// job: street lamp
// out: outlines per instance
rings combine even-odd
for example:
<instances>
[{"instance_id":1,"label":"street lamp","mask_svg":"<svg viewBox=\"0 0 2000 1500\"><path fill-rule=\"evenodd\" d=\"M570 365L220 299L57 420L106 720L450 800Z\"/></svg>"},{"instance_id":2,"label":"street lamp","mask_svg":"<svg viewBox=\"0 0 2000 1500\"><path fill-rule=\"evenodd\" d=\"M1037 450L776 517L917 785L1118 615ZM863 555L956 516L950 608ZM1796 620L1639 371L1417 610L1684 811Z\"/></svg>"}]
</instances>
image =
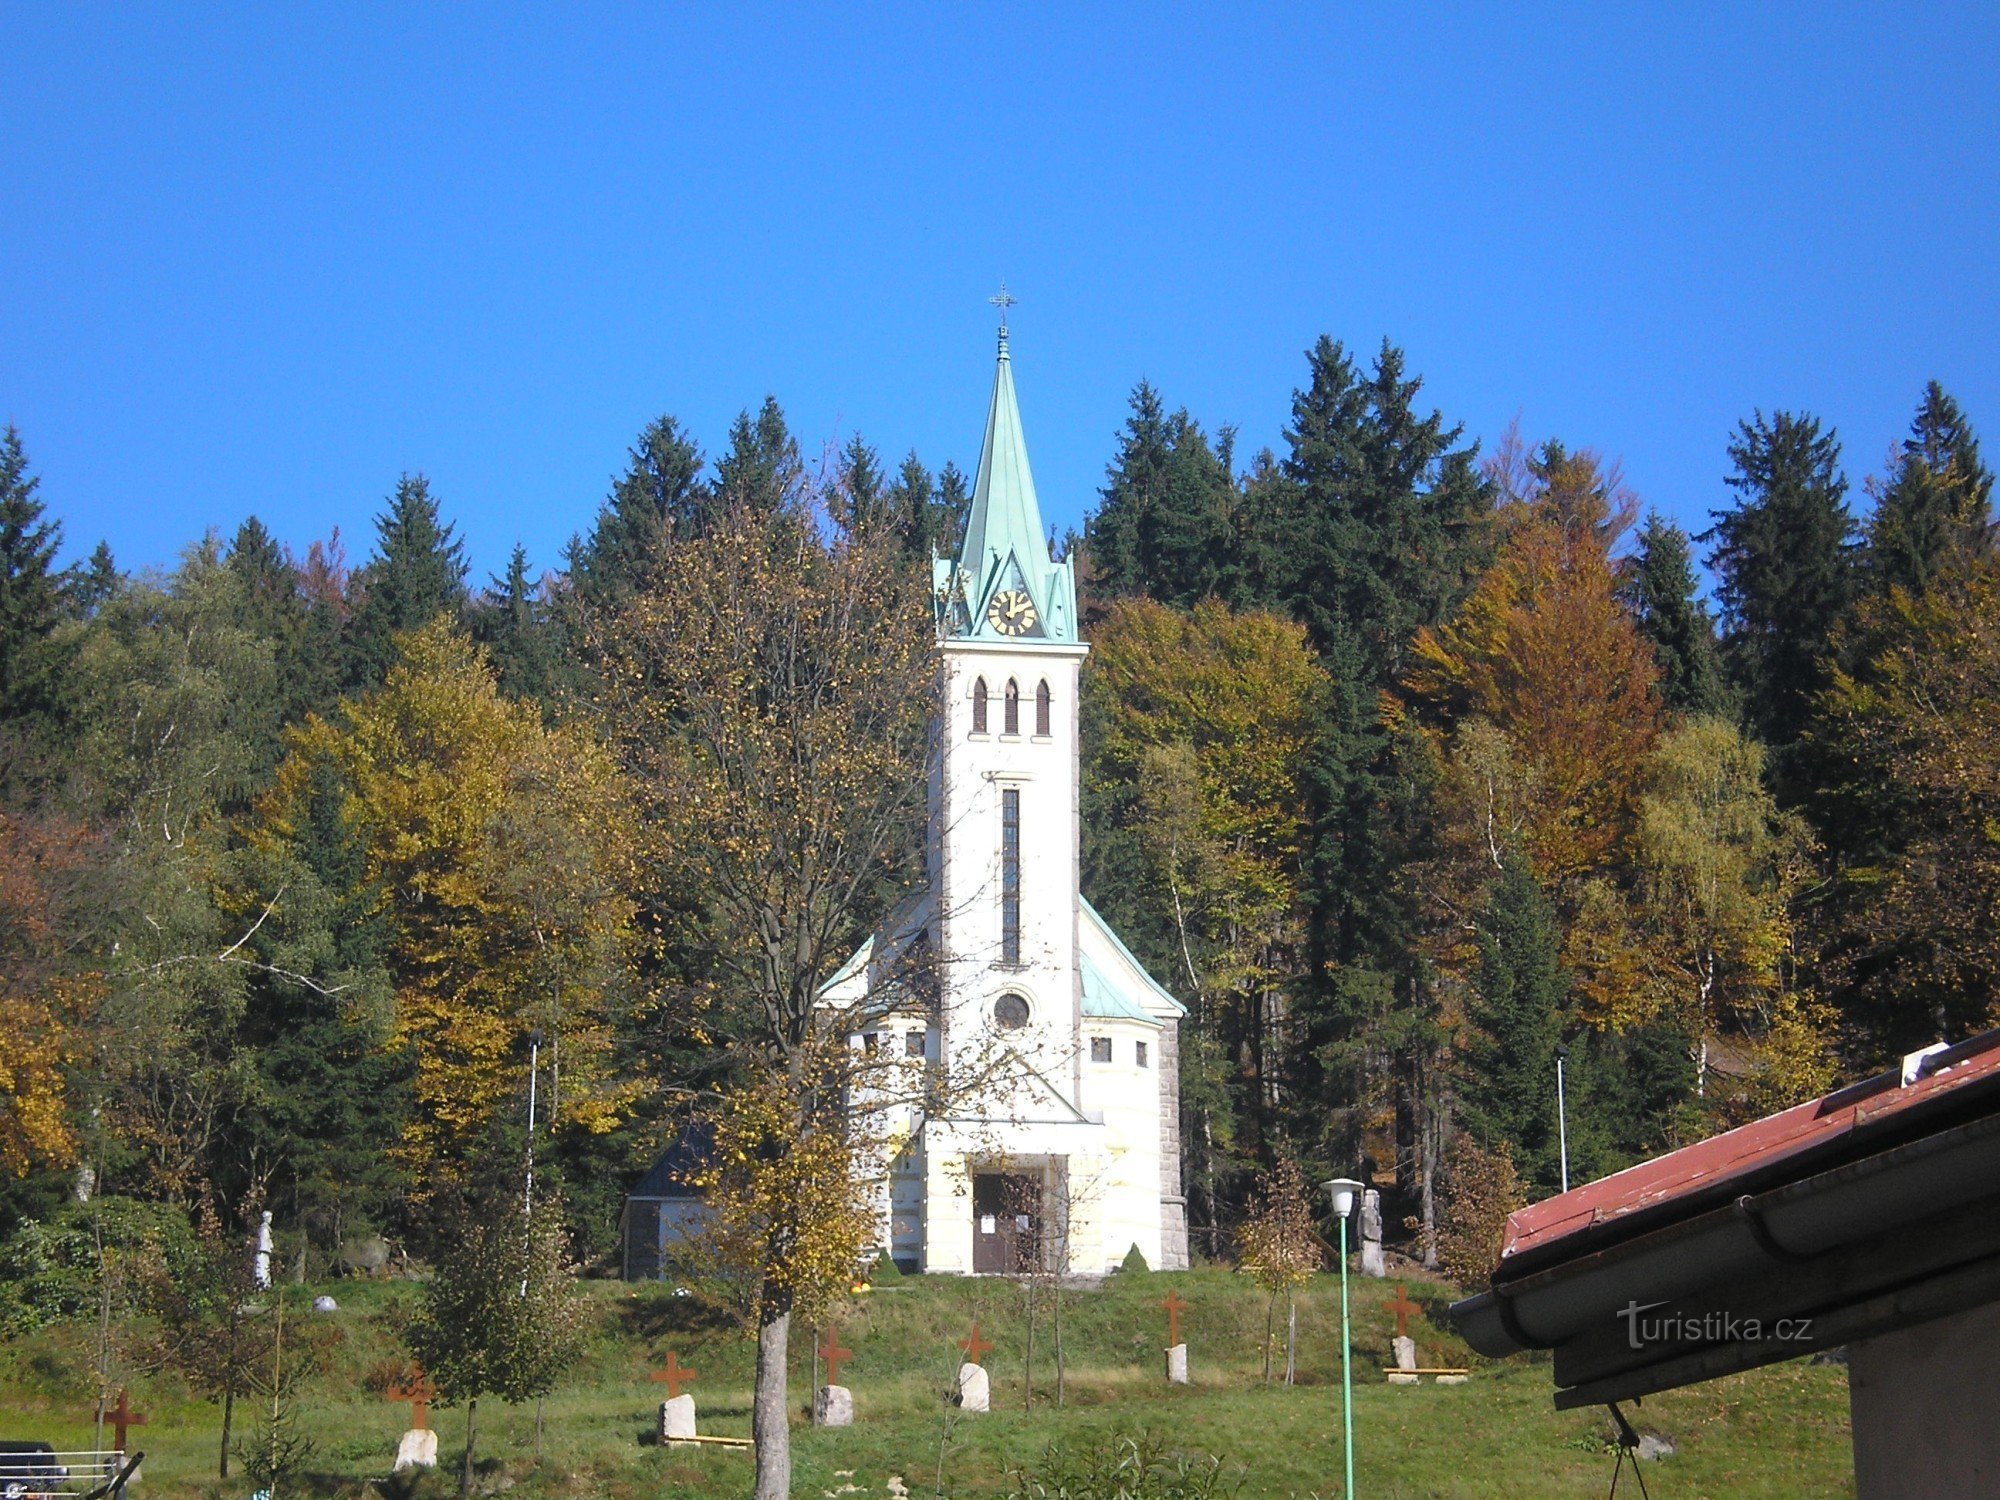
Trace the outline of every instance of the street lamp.
<instances>
[{"instance_id":1,"label":"street lamp","mask_svg":"<svg viewBox=\"0 0 2000 1500\"><path fill-rule=\"evenodd\" d=\"M1358 1180L1339 1178L1323 1183L1330 1196L1333 1211L1339 1223L1340 1258L1345 1484L1342 1500L1354 1500L1354 1479L1350 1326L1349 1322L1347 1224L1365 1185Z\"/></svg>"},{"instance_id":2,"label":"street lamp","mask_svg":"<svg viewBox=\"0 0 2000 1500\"><path fill-rule=\"evenodd\" d=\"M1566 1193L1569 1189L1569 1174L1567 1150L1564 1066L1568 1050L1566 1046L1559 1044L1556 1049L1556 1076L1558 1095L1558 1110L1561 1188Z\"/></svg>"}]
</instances>

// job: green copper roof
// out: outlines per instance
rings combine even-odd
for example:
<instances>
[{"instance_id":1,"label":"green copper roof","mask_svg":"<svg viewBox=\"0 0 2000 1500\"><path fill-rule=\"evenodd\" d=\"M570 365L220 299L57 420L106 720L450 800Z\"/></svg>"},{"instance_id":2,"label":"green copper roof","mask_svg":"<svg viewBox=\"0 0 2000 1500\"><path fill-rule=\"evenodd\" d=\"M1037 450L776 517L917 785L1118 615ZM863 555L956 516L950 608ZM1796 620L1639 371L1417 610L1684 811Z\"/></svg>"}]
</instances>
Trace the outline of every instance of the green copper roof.
<instances>
[{"instance_id":1,"label":"green copper roof","mask_svg":"<svg viewBox=\"0 0 2000 1500\"><path fill-rule=\"evenodd\" d=\"M940 563L936 571L942 594L940 626L946 634L962 638L1072 644L1077 641L1073 569L1069 561L1052 562L1029 462L1015 391L1007 333L1001 329L994 382L976 482L956 566ZM995 593L1008 589L1024 589L1035 603L1038 625L1018 639L1001 636L986 619L986 605Z\"/></svg>"}]
</instances>

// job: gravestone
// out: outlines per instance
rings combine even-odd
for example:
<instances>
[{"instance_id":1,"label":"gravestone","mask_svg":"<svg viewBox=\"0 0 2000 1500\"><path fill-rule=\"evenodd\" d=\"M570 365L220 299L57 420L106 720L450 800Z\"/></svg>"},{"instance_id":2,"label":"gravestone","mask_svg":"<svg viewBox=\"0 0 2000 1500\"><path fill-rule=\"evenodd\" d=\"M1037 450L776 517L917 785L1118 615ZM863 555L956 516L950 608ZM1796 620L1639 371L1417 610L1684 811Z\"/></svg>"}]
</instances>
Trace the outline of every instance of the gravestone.
<instances>
[{"instance_id":1,"label":"gravestone","mask_svg":"<svg viewBox=\"0 0 2000 1500\"><path fill-rule=\"evenodd\" d=\"M961 1411L969 1413L984 1413L990 1410L990 1384L988 1374L979 1364L968 1362L961 1364L958 1374L958 1403Z\"/></svg>"},{"instance_id":2,"label":"gravestone","mask_svg":"<svg viewBox=\"0 0 2000 1500\"><path fill-rule=\"evenodd\" d=\"M662 1442L693 1440L696 1436L696 1416L694 1399L691 1394L682 1394L661 1403L659 1410L659 1437Z\"/></svg>"},{"instance_id":3,"label":"gravestone","mask_svg":"<svg viewBox=\"0 0 2000 1500\"><path fill-rule=\"evenodd\" d=\"M1161 1305L1168 1315L1168 1347L1166 1351L1166 1378L1169 1383L1188 1384L1188 1353L1186 1344L1180 1338L1178 1326L1179 1315L1188 1307L1176 1289L1171 1289Z\"/></svg>"},{"instance_id":4,"label":"gravestone","mask_svg":"<svg viewBox=\"0 0 2000 1500\"><path fill-rule=\"evenodd\" d=\"M1360 1274L1380 1279L1386 1275L1382 1239L1382 1223L1380 1193L1370 1187L1362 1193L1360 1233Z\"/></svg>"},{"instance_id":5,"label":"gravestone","mask_svg":"<svg viewBox=\"0 0 2000 1500\"><path fill-rule=\"evenodd\" d=\"M1388 1304L1388 1309L1395 1315L1397 1332L1391 1343L1397 1369L1387 1375L1389 1383L1399 1385L1412 1385L1420 1383L1421 1378L1416 1372L1419 1368L1415 1342L1408 1334L1408 1319L1411 1313L1419 1311L1419 1305L1409 1301L1403 1287L1398 1285L1395 1300Z\"/></svg>"},{"instance_id":6,"label":"gravestone","mask_svg":"<svg viewBox=\"0 0 2000 1500\"><path fill-rule=\"evenodd\" d=\"M825 1427L846 1427L853 1425L854 1405L851 1390L839 1383L840 1365L852 1358L852 1352L839 1345L836 1328L829 1323L823 1344L816 1350L826 1367L826 1382L815 1393L813 1408L813 1425Z\"/></svg>"},{"instance_id":7,"label":"gravestone","mask_svg":"<svg viewBox=\"0 0 2000 1500\"><path fill-rule=\"evenodd\" d=\"M824 1427L848 1427L854 1423L854 1406L852 1392L847 1386L828 1384L819 1388L815 1395L813 1410L813 1425Z\"/></svg>"},{"instance_id":8,"label":"gravestone","mask_svg":"<svg viewBox=\"0 0 2000 1500\"><path fill-rule=\"evenodd\" d=\"M428 1429L413 1429L405 1432L399 1442L392 1470L398 1472L408 1468L435 1468L437 1464L437 1433Z\"/></svg>"}]
</instances>

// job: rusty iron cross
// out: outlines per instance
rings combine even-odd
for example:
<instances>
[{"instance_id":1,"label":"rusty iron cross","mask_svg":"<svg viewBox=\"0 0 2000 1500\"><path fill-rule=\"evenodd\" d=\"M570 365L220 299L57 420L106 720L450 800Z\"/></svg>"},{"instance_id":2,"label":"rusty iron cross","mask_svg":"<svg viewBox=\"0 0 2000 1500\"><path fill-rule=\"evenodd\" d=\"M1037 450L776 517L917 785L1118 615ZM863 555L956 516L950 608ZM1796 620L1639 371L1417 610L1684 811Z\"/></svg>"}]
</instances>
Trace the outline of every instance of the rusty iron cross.
<instances>
[{"instance_id":1,"label":"rusty iron cross","mask_svg":"<svg viewBox=\"0 0 2000 1500\"><path fill-rule=\"evenodd\" d=\"M1397 1337L1407 1337L1407 1323L1410 1315L1420 1311L1420 1305L1407 1300L1403 1285L1399 1284L1396 1289L1396 1299L1386 1305L1388 1310L1395 1314L1397 1327Z\"/></svg>"},{"instance_id":2,"label":"rusty iron cross","mask_svg":"<svg viewBox=\"0 0 2000 1500\"><path fill-rule=\"evenodd\" d=\"M1177 1347L1181 1342L1178 1329L1180 1313L1186 1309L1187 1305L1180 1297L1177 1290L1170 1290L1167 1296L1160 1305L1166 1310L1169 1322L1169 1347Z\"/></svg>"},{"instance_id":3,"label":"rusty iron cross","mask_svg":"<svg viewBox=\"0 0 2000 1500\"><path fill-rule=\"evenodd\" d=\"M114 1446L117 1452L124 1453L127 1449L128 1426L147 1424L148 1418L143 1414L130 1409L127 1390L121 1388L116 1408L104 1413L114 1424L115 1437Z\"/></svg>"},{"instance_id":4,"label":"rusty iron cross","mask_svg":"<svg viewBox=\"0 0 2000 1500\"><path fill-rule=\"evenodd\" d=\"M839 1345L836 1326L830 1324L827 1329L824 1344L817 1350L827 1369L826 1383L830 1386L839 1384L839 1366L853 1357L852 1351Z\"/></svg>"},{"instance_id":5,"label":"rusty iron cross","mask_svg":"<svg viewBox=\"0 0 2000 1500\"><path fill-rule=\"evenodd\" d=\"M680 1365L677 1351L668 1351L664 1369L651 1373L649 1378L655 1382L663 1382L668 1386L669 1399L676 1399L681 1393L681 1386L693 1382L698 1374L693 1368Z\"/></svg>"},{"instance_id":6,"label":"rusty iron cross","mask_svg":"<svg viewBox=\"0 0 2000 1500\"><path fill-rule=\"evenodd\" d=\"M978 1320L974 1320L967 1340L961 1341L956 1345L965 1353L967 1362L976 1365L981 1364L983 1354L991 1351L995 1346L980 1337Z\"/></svg>"},{"instance_id":7,"label":"rusty iron cross","mask_svg":"<svg viewBox=\"0 0 2000 1500\"><path fill-rule=\"evenodd\" d=\"M400 1384L385 1391L385 1399L394 1402L408 1402L411 1407L411 1430L422 1431L428 1428L428 1404L437 1392L419 1363L410 1367L409 1377Z\"/></svg>"}]
</instances>

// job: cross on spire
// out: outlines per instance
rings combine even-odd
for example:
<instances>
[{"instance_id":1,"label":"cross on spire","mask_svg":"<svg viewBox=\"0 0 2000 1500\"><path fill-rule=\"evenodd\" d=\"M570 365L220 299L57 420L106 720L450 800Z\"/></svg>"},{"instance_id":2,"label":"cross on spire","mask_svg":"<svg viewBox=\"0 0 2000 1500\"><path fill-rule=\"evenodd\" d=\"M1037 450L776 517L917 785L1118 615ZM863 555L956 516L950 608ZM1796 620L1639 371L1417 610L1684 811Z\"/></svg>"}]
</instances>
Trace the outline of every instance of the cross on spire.
<instances>
[{"instance_id":1,"label":"cross on spire","mask_svg":"<svg viewBox=\"0 0 2000 1500\"><path fill-rule=\"evenodd\" d=\"M830 1386L839 1384L839 1366L853 1357L852 1351L839 1345L836 1325L829 1324L826 1331L824 1344L817 1350L826 1367L826 1383Z\"/></svg>"},{"instance_id":2,"label":"cross on spire","mask_svg":"<svg viewBox=\"0 0 2000 1500\"><path fill-rule=\"evenodd\" d=\"M385 1399L394 1402L408 1402L411 1407L411 1428L418 1432L428 1428L428 1402L436 1394L435 1389L420 1364L412 1364L408 1376L384 1392Z\"/></svg>"},{"instance_id":3,"label":"cross on spire","mask_svg":"<svg viewBox=\"0 0 2000 1500\"><path fill-rule=\"evenodd\" d=\"M663 1382L668 1386L669 1399L676 1399L681 1394L680 1387L695 1380L697 1373L693 1368L680 1366L677 1351L668 1351L664 1369L651 1373L649 1378L655 1382Z\"/></svg>"},{"instance_id":4,"label":"cross on spire","mask_svg":"<svg viewBox=\"0 0 2000 1500\"><path fill-rule=\"evenodd\" d=\"M1409 1301L1406 1297L1403 1285L1397 1284L1395 1300L1386 1305L1388 1310L1395 1314L1398 1338L1407 1337L1407 1322L1410 1314L1420 1311L1420 1305Z\"/></svg>"},{"instance_id":5,"label":"cross on spire","mask_svg":"<svg viewBox=\"0 0 2000 1500\"><path fill-rule=\"evenodd\" d=\"M978 1320L974 1319L968 1338L957 1345L965 1353L967 1362L974 1365L980 1365L983 1353L990 1352L995 1346L980 1337Z\"/></svg>"},{"instance_id":6,"label":"cross on spire","mask_svg":"<svg viewBox=\"0 0 2000 1500\"><path fill-rule=\"evenodd\" d=\"M986 300L1000 310L1000 331L1004 338L1008 330L1008 309L1020 300L1008 292L1004 280L1000 285L998 293Z\"/></svg>"}]
</instances>

